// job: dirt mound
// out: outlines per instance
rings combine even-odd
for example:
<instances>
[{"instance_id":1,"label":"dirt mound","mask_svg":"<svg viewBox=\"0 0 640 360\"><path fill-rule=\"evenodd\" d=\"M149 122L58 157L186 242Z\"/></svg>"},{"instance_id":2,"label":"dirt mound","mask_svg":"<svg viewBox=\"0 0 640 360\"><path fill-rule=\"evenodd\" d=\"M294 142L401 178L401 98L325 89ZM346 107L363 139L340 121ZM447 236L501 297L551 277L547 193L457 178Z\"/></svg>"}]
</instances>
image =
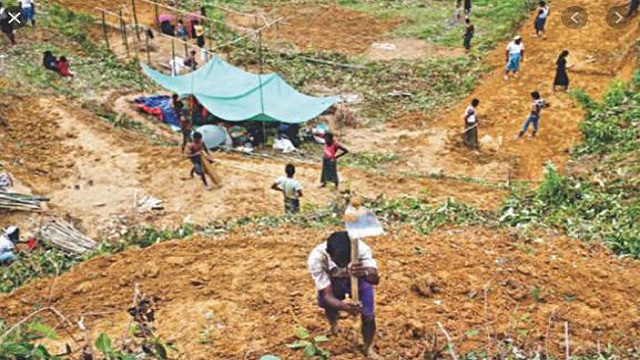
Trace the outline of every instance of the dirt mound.
<instances>
[{"instance_id":1,"label":"dirt mound","mask_svg":"<svg viewBox=\"0 0 640 360\"><path fill-rule=\"evenodd\" d=\"M279 8L273 11L270 17L275 18L284 17L283 23L265 34L271 39L283 38L291 41L301 49L306 50L312 49L358 54L365 51L382 35L392 30L398 25L399 21L392 19L377 19L366 14L334 5L324 6L304 5L306 6L286 7Z\"/></svg>"},{"instance_id":2,"label":"dirt mound","mask_svg":"<svg viewBox=\"0 0 640 360\"><path fill-rule=\"evenodd\" d=\"M437 322L441 322L454 338L457 353L486 348L487 331L501 339L513 339L531 349L548 347L549 353L558 354L563 351L563 324L569 322L572 348L576 354L594 350L597 343L627 346L640 336L637 324L640 316L637 309L629 306L640 296L639 263L614 260L608 250L553 236L543 236L532 242L522 242L514 235L487 229L444 230L429 236L416 235L409 227L389 230L390 235L370 240L381 270L382 280L376 294L379 329L378 347L385 358L413 358L428 347ZM310 250L328 234L328 230L313 230L286 226L275 230L244 229L215 240L174 241L149 248L91 260L59 278L38 281L0 298L0 311L13 322L28 314L35 304L55 306L72 319L84 316L92 330L106 330L119 337L125 325L134 284L139 283L146 294L158 297L158 326L163 337L173 340L188 359L237 358L255 359L269 351L293 360L301 356L282 346L292 340L294 325L304 325L318 334L326 329L320 310L315 306L316 294L306 268L306 258ZM328 344L336 359L357 358L351 320L342 321L343 334ZM198 333L208 327L212 328L210 345L201 344ZM213 321L207 324L206 312L213 312Z\"/></svg>"}]
</instances>

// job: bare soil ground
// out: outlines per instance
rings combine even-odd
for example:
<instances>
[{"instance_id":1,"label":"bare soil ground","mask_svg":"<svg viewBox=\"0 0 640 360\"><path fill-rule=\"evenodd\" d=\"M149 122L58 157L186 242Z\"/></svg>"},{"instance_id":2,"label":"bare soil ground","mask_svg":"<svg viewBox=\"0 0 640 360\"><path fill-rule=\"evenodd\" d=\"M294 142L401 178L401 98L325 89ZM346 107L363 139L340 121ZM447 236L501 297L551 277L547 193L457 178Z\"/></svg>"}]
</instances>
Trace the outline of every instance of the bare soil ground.
<instances>
[{"instance_id":1,"label":"bare soil ground","mask_svg":"<svg viewBox=\"0 0 640 360\"><path fill-rule=\"evenodd\" d=\"M412 228L392 226L386 236L370 240L381 266L382 282L377 290L378 350L387 358L418 358L431 344L435 324L440 321L454 337L457 352L497 347L485 341L489 331L556 355L563 351L562 324L569 322L573 352L584 353L608 343L623 347L638 346L638 297L637 262L615 259L607 250L551 234L541 234L538 240L526 244L511 233L493 229L446 229L425 237ZM55 306L73 319L84 316L93 332L106 330L116 337L123 332L134 283L140 283L144 291L159 298L158 328L190 359L255 359L269 351L295 360L301 356L282 347L291 340L295 323L319 333L326 330L304 262L310 250L330 233L329 229L303 229L288 225L278 229L242 229L218 239L199 239L165 244L87 261L59 278L36 281L0 299L0 312L13 322L31 312L36 304ZM371 197L383 192L388 197L428 193L434 201L450 197L488 209L495 207L505 195L484 186L458 181L441 181L399 176L398 171L441 171L453 175L506 179L507 172L523 178L539 179L543 162L550 159L561 165L568 159L567 150L579 140L578 123L584 115L567 94L549 94L556 54L567 47L576 66L570 74L573 84L598 97L615 77L629 78L633 68L628 54L638 29L613 30L604 23L606 7L614 1L584 0L578 2L589 11L591 22L582 30L568 31L560 22L559 15L549 19L547 40L530 38L530 22L525 22L526 59L520 79L504 82L500 73L503 63L503 45L487 61L497 69L469 97L480 97L480 137L491 136L479 154L463 151L460 143L461 115L468 99L430 121L413 113L378 133L372 141L361 128L349 134L350 146L359 151L386 148L402 156L387 174L341 168L341 174L352 189ZM237 155L219 155L219 168L225 177L225 188L206 193L197 180L183 179L191 168L174 147L155 146L137 133L112 126L86 110L57 98L14 98L1 110L12 126L1 129L2 159L8 170L33 192L51 195L50 212L77 217L90 235L113 215L127 214L142 224L175 225L188 217L199 224L222 218L282 212L280 195L268 189L273 179L282 173L286 160L251 160ZM293 22L289 37L299 45L358 53L366 51L381 33L393 27L393 23L371 24L363 14L343 14L339 8L329 7L324 10L339 12L319 23ZM512 140L526 114L530 91L540 89L553 106L543 113L541 135L535 139ZM330 190L313 188L319 177L319 165L300 165L298 176L307 188L305 201L319 206L338 194ZM358 359L352 319L343 323L343 334L328 344L336 359ZM153 214L138 214L133 208L133 198L145 194L165 200L165 211ZM207 326L204 312L214 312L212 346L199 343L198 332ZM343 17L360 25L337 24L333 31L357 30L355 38L327 36L326 27ZM63 4L85 9L101 2L65 0ZM0 227L31 215L1 215ZM557 13L574 2L559 0L552 4Z\"/></svg>"},{"instance_id":2,"label":"bare soil ground","mask_svg":"<svg viewBox=\"0 0 640 360\"><path fill-rule=\"evenodd\" d=\"M458 353L490 347L496 350L496 344L487 344L487 331L525 343L527 348L561 355L564 348L563 324L569 321L572 351L577 354L595 349L598 343L631 346L638 340L638 308L631 306L640 294L637 274L640 265L636 262L616 260L602 248L552 235L544 235L530 243L520 242L514 234L487 229L445 230L427 236L417 235L411 228L391 228L388 235L370 240L380 265L382 279L376 293L379 330L378 345L380 354L389 359L421 358L420 354L431 346L435 323L440 321L455 339L455 348ZM267 352L276 353L287 359L299 359L301 355L285 348L284 344L293 341L294 325L304 325L317 334L327 331L321 312L317 307L312 281L304 267L309 250L330 233L328 229L315 230L287 226L269 230L244 229L214 240L198 239L165 243L149 248L91 260L57 279L47 279L27 285L9 296L0 297L0 309L10 320L17 320L31 312L35 303L54 306L71 318L84 316L90 329L107 330L114 338L119 338L127 321L126 307L130 304L134 284L138 283L145 293L158 298L157 326L162 336L173 340L188 359L256 359ZM341 334L326 345L335 355L335 359L359 359L355 345L354 320L343 320ZM206 328L205 312L213 312L211 345L200 344L197 333ZM445 343L442 334L438 334L440 344Z\"/></svg>"},{"instance_id":3,"label":"bare soil ground","mask_svg":"<svg viewBox=\"0 0 640 360\"><path fill-rule=\"evenodd\" d=\"M615 78L629 80L632 73L634 40L639 36L638 27L633 25L619 31L606 24L606 10L616 1L582 1L578 4L589 10L589 24L578 30L567 29L562 23L560 15L551 17L547 24L547 40L531 37L533 17L526 21L521 33L526 49L519 79L504 80L502 76L504 67L504 45L500 45L487 60L495 70L473 92L468 99L438 115L427 114L392 120L391 125L416 129L409 137L404 129L396 133L390 128L381 141L372 141L359 130L364 140L353 147L373 149L387 146L391 143L402 143L401 159L397 164L396 170L415 169L428 172L432 169L443 169L447 174L490 179L505 179L510 174L515 177L535 180L541 177L544 163L550 160L563 167L569 156L569 149L580 140L578 125L584 114L569 94L550 92L555 72L555 59L564 48L570 51L570 62L575 66L569 73L572 87L584 89L591 96L600 97ZM479 111L481 151L477 153L465 150L462 141L463 122L462 113L473 97L481 100ZM543 111L538 137L534 139L527 137L519 140L514 139L527 116L531 92L537 89L552 107ZM556 1L552 7L559 12L575 2Z\"/></svg>"}]
</instances>

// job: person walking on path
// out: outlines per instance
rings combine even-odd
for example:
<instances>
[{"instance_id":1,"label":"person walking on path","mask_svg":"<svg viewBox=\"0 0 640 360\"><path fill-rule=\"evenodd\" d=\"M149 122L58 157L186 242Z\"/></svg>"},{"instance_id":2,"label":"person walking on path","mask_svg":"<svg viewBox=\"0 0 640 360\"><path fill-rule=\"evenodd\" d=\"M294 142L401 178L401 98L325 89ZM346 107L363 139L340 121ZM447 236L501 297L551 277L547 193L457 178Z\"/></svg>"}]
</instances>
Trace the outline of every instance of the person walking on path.
<instances>
[{"instance_id":1,"label":"person walking on path","mask_svg":"<svg viewBox=\"0 0 640 360\"><path fill-rule=\"evenodd\" d=\"M295 171L295 166L292 164L287 164L285 168L286 177L280 177L272 184L271 189L273 190L282 192L284 196L284 203L285 213L290 214L294 214L299 212L300 206L299 198L303 196L302 191L302 186L298 181L294 179Z\"/></svg>"},{"instance_id":2,"label":"person walking on path","mask_svg":"<svg viewBox=\"0 0 640 360\"><path fill-rule=\"evenodd\" d=\"M35 28L36 23L35 16L35 4L33 0L19 0L21 7L23 19L23 21L27 22L30 21L33 28Z\"/></svg>"},{"instance_id":3,"label":"person walking on path","mask_svg":"<svg viewBox=\"0 0 640 360\"><path fill-rule=\"evenodd\" d=\"M546 40L545 30L544 30L546 22L550 12L550 8L545 1L540 1L539 4L538 14L534 23L535 35L533 36L540 36L542 33L542 38Z\"/></svg>"},{"instance_id":4,"label":"person walking on path","mask_svg":"<svg viewBox=\"0 0 640 360\"><path fill-rule=\"evenodd\" d=\"M504 77L507 81L509 78L510 71L516 79L517 79L521 61L524 61L524 45L521 36L517 35L519 36L515 36L514 40L509 43L506 49L506 61L507 63Z\"/></svg>"},{"instance_id":5,"label":"person walking on path","mask_svg":"<svg viewBox=\"0 0 640 360\"><path fill-rule=\"evenodd\" d=\"M330 325L331 335L337 335L339 312L344 311L361 317L361 332L364 342L363 353L370 358L378 358L373 349L373 343L376 331L376 325L374 311L374 286L379 285L379 277L375 260L371 248L362 241L358 241L358 263L351 263L351 240L346 231L332 233L326 241L313 249L308 259L308 267L318 292L318 305L325 310L325 315ZM358 278L358 285L359 303L344 301L347 294L351 295L351 276Z\"/></svg>"},{"instance_id":6,"label":"person walking on path","mask_svg":"<svg viewBox=\"0 0 640 360\"><path fill-rule=\"evenodd\" d=\"M569 50L563 50L559 56L556 63L557 68L555 78L553 84L553 92L557 92L556 91L559 86L563 92L567 90L569 86L569 78L566 70L571 67L567 65L567 58L569 54Z\"/></svg>"},{"instance_id":7,"label":"person walking on path","mask_svg":"<svg viewBox=\"0 0 640 360\"><path fill-rule=\"evenodd\" d=\"M16 45L17 43L15 37L13 28L10 22L10 17L8 12L0 0L0 30L6 35L9 40L11 45Z\"/></svg>"},{"instance_id":8,"label":"person walking on path","mask_svg":"<svg viewBox=\"0 0 640 360\"><path fill-rule=\"evenodd\" d=\"M467 108L464 115L465 126L465 130L463 136L464 142L467 147L474 150L478 150L478 130L477 107L480 102L478 99L473 99L471 103Z\"/></svg>"},{"instance_id":9,"label":"person walking on path","mask_svg":"<svg viewBox=\"0 0 640 360\"><path fill-rule=\"evenodd\" d=\"M465 49L467 56L470 52L471 48L471 41L473 37L475 32L475 28L468 17L465 20L466 25L465 29L465 33L463 37L463 45Z\"/></svg>"},{"instance_id":10,"label":"person walking on path","mask_svg":"<svg viewBox=\"0 0 640 360\"><path fill-rule=\"evenodd\" d=\"M538 91L534 91L531 93L532 101L529 116L523 125L521 130L518 136L520 138L527 132L529 125L533 125L533 132L531 136L535 137L538 131L539 127L540 116L542 108L545 108L549 106L541 97L540 93Z\"/></svg>"},{"instance_id":11,"label":"person walking on path","mask_svg":"<svg viewBox=\"0 0 640 360\"><path fill-rule=\"evenodd\" d=\"M202 162L205 161L213 162L213 160L209 157L210 153L204 144L201 133L195 132L193 136L193 141L187 147L187 152L185 156L190 159L193 164L192 170L189 172L192 179L195 173L200 176L207 190L211 190L213 188L208 184ZM203 159L203 151L206 155L206 159Z\"/></svg>"},{"instance_id":12,"label":"person walking on path","mask_svg":"<svg viewBox=\"0 0 640 360\"><path fill-rule=\"evenodd\" d=\"M471 12L471 9L472 5L471 0L464 0L464 12L467 17Z\"/></svg>"},{"instance_id":13,"label":"person walking on path","mask_svg":"<svg viewBox=\"0 0 640 360\"><path fill-rule=\"evenodd\" d=\"M328 132L322 135L325 141L323 153L323 160L321 176L321 187L325 187L327 182L333 182L337 188L339 184L339 180L337 172L337 159L347 154L348 150L344 146L334 139L334 135L330 132ZM341 150L341 154L337 152Z\"/></svg>"}]
</instances>

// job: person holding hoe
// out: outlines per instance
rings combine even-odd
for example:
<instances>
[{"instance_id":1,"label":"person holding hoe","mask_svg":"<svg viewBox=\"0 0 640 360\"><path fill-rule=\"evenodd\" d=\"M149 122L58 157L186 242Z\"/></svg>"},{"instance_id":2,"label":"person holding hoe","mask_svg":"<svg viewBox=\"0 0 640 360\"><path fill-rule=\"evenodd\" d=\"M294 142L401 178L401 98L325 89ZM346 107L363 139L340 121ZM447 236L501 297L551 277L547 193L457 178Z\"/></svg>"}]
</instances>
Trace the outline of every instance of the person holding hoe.
<instances>
[{"instance_id":1,"label":"person holding hoe","mask_svg":"<svg viewBox=\"0 0 640 360\"><path fill-rule=\"evenodd\" d=\"M358 262L351 262L351 239L346 231L332 233L326 241L313 249L308 259L308 267L318 292L318 305L325 310L325 314L330 325L331 335L336 335L338 331L338 315L341 310L361 317L361 331L364 342L363 353L370 358L378 358L373 349L373 342L376 331L376 325L374 313L374 286L379 284L379 278L376 261L374 260L371 248L358 239ZM344 299L351 294L351 276L357 277L359 302L355 303Z\"/></svg>"}]
</instances>

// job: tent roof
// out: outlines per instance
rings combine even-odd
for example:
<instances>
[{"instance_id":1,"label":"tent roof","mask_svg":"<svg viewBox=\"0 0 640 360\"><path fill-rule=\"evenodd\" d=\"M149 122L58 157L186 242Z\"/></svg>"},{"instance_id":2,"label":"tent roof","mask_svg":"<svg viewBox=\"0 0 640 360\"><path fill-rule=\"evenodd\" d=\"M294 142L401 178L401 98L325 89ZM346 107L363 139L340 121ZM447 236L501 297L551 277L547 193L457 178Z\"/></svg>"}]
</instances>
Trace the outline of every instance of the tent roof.
<instances>
[{"instance_id":1,"label":"tent roof","mask_svg":"<svg viewBox=\"0 0 640 360\"><path fill-rule=\"evenodd\" d=\"M265 121L277 121L287 123L300 123L308 121L319 115L332 105L338 101L338 97L312 97L299 92L289 85L277 74L258 75L249 73L231 65L218 57L215 57L210 61L191 73L172 77L151 69L147 64L141 64L144 72L153 80L166 89L182 95L193 94L204 107L215 116L230 121L242 121L246 120Z\"/></svg>"}]
</instances>

